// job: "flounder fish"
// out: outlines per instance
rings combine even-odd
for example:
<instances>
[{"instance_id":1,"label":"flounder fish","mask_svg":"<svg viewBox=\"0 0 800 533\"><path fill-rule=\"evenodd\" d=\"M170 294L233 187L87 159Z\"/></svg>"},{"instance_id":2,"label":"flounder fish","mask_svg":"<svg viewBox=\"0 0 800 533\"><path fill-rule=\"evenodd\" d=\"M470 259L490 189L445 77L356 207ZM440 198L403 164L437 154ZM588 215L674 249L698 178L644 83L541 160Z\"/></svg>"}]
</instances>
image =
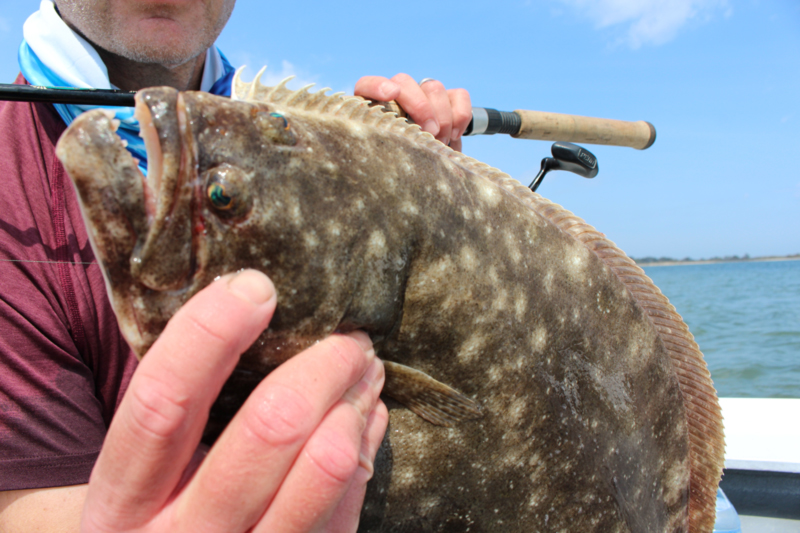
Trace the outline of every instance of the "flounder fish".
<instances>
[{"instance_id":1,"label":"flounder fish","mask_svg":"<svg viewBox=\"0 0 800 533\"><path fill-rule=\"evenodd\" d=\"M245 355L216 403L206 437L212 441L258 380L283 361L330 333L361 328L369 333L388 373L384 392L391 418L367 492L359 532L520 532L543 531L614 532L697 532L713 530L716 489L724 462L720 407L703 357L682 319L640 268L593 227L495 169L452 150L419 129L356 98L244 82L236 76L233 99L166 88L146 89L137 94L137 112L148 154L149 172L145 179L115 133L115 122L100 110L80 115L60 139L57 152L78 190L90 235L124 336L141 357L180 305L218 276L244 268L257 268L271 277L278 292L278 307L272 322Z\"/></svg>"}]
</instances>

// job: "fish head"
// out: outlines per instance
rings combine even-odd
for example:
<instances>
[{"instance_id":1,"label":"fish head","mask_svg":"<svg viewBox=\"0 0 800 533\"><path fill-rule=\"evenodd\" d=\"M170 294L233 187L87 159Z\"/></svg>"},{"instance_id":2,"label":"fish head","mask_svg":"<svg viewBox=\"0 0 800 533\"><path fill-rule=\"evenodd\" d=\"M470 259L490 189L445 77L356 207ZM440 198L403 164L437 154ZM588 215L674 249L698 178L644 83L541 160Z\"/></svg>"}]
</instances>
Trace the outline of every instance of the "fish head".
<instances>
[{"instance_id":1,"label":"fish head","mask_svg":"<svg viewBox=\"0 0 800 533\"><path fill-rule=\"evenodd\" d=\"M125 337L139 356L144 354L182 304L217 277L245 268L263 268L270 263L268 251L252 243L270 241L271 233L281 233L280 224L268 230L254 220L254 214L263 211L263 202L269 202L268 183L270 163L281 156L281 149L295 145L295 136L282 115L272 112L265 104L237 102L200 92L180 93L171 87L149 88L136 94L136 115L147 152L148 171L145 177L117 134L118 123L108 111L96 110L81 114L60 138L56 152L77 189L95 255L101 263L111 301Z\"/></svg>"}]
</instances>

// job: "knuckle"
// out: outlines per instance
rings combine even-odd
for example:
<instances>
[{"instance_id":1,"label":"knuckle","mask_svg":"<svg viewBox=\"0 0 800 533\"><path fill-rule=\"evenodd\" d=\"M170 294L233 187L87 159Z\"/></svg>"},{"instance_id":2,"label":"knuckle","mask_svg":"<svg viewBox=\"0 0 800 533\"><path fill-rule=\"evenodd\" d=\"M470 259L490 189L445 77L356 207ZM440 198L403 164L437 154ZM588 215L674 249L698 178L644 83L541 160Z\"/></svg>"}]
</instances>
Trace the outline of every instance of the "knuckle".
<instances>
[{"instance_id":1,"label":"knuckle","mask_svg":"<svg viewBox=\"0 0 800 533\"><path fill-rule=\"evenodd\" d=\"M180 395L174 388L151 376L143 375L138 383L131 390L129 409L132 425L131 429L137 434L150 440L166 440L178 433L186 423L189 417L188 397Z\"/></svg>"},{"instance_id":2,"label":"knuckle","mask_svg":"<svg viewBox=\"0 0 800 533\"><path fill-rule=\"evenodd\" d=\"M359 448L341 433L333 431L326 431L324 435L310 443L306 450L306 454L309 459L322 474L337 484L345 484L349 482L358 469L359 463Z\"/></svg>"},{"instance_id":3,"label":"knuckle","mask_svg":"<svg viewBox=\"0 0 800 533\"><path fill-rule=\"evenodd\" d=\"M445 87L443 83L437 80L431 80L422 85L426 92L445 93L446 92Z\"/></svg>"},{"instance_id":4,"label":"knuckle","mask_svg":"<svg viewBox=\"0 0 800 533\"><path fill-rule=\"evenodd\" d=\"M310 433L309 417L314 412L310 403L303 395L292 389L283 385L271 384L256 400L255 408L246 410L243 414L243 424L248 434L270 447L284 447L304 442Z\"/></svg>"},{"instance_id":5,"label":"knuckle","mask_svg":"<svg viewBox=\"0 0 800 533\"><path fill-rule=\"evenodd\" d=\"M410 76L407 74L403 73L399 73L397 74L390 79L394 81L401 83L412 83L416 84L415 80Z\"/></svg>"},{"instance_id":6,"label":"knuckle","mask_svg":"<svg viewBox=\"0 0 800 533\"><path fill-rule=\"evenodd\" d=\"M359 417L365 418L368 414L375 402L377 391L373 392L373 388L365 382L361 381L346 392L343 398L346 404L351 406Z\"/></svg>"},{"instance_id":7,"label":"knuckle","mask_svg":"<svg viewBox=\"0 0 800 533\"><path fill-rule=\"evenodd\" d=\"M435 114L428 100L424 99L419 99L404 105L404 107L410 116L418 123L422 123L431 118L435 118Z\"/></svg>"},{"instance_id":8,"label":"knuckle","mask_svg":"<svg viewBox=\"0 0 800 533\"><path fill-rule=\"evenodd\" d=\"M469 101L470 100L469 93L466 89L461 88L452 89L448 90L449 94L457 99Z\"/></svg>"},{"instance_id":9,"label":"knuckle","mask_svg":"<svg viewBox=\"0 0 800 533\"><path fill-rule=\"evenodd\" d=\"M373 423L381 430L377 433L382 436L384 433L389 421L389 414L388 409L384 402L379 400L375 408L374 413L374 418Z\"/></svg>"},{"instance_id":10,"label":"knuckle","mask_svg":"<svg viewBox=\"0 0 800 533\"><path fill-rule=\"evenodd\" d=\"M472 117L472 108L468 106L461 108L462 107L454 108L453 112L454 120L464 121L468 122Z\"/></svg>"},{"instance_id":11,"label":"knuckle","mask_svg":"<svg viewBox=\"0 0 800 533\"><path fill-rule=\"evenodd\" d=\"M215 348L227 351L232 350L237 347L240 336L236 335L231 335L232 328L228 326L225 315L219 318L203 313L197 313L190 309L183 316L184 320L188 323L195 332L203 344L209 344Z\"/></svg>"},{"instance_id":12,"label":"knuckle","mask_svg":"<svg viewBox=\"0 0 800 533\"><path fill-rule=\"evenodd\" d=\"M447 137L450 135L453 124L452 116L443 112L440 116L436 116L440 126L440 129L438 137Z\"/></svg>"},{"instance_id":13,"label":"knuckle","mask_svg":"<svg viewBox=\"0 0 800 533\"><path fill-rule=\"evenodd\" d=\"M341 335L334 335L326 340L328 351L332 356L335 367L331 369L347 377L348 383L352 383L363 374L365 358L363 351L354 339Z\"/></svg>"},{"instance_id":14,"label":"knuckle","mask_svg":"<svg viewBox=\"0 0 800 533\"><path fill-rule=\"evenodd\" d=\"M385 78L374 76L364 76L357 81L355 87L355 91L364 90L368 90L379 85Z\"/></svg>"}]
</instances>

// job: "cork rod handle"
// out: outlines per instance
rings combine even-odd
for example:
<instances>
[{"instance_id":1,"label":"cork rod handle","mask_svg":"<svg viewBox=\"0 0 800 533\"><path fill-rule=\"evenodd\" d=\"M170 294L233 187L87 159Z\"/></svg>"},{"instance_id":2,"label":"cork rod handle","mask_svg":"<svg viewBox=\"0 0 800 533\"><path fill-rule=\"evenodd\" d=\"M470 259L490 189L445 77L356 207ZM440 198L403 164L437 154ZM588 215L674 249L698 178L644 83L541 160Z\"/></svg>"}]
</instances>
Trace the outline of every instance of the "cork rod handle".
<instances>
[{"instance_id":1,"label":"cork rod handle","mask_svg":"<svg viewBox=\"0 0 800 533\"><path fill-rule=\"evenodd\" d=\"M656 129L651 123L644 121L630 122L624 121L528 110L517 110L509 112L486 108L472 107L473 118L463 135L484 135L504 133L516 138L536 140L561 141L630 147L641 150L648 148L656 141ZM394 101L387 102L371 101L370 105L382 107L384 111L394 113L410 121L404 110Z\"/></svg>"},{"instance_id":2,"label":"cork rod handle","mask_svg":"<svg viewBox=\"0 0 800 533\"><path fill-rule=\"evenodd\" d=\"M513 137L526 139L559 141L631 147L642 150L648 148L655 142L656 136L655 128L651 123L644 121L631 122L546 112L525 110L514 110L521 117L521 125L519 130Z\"/></svg>"}]
</instances>

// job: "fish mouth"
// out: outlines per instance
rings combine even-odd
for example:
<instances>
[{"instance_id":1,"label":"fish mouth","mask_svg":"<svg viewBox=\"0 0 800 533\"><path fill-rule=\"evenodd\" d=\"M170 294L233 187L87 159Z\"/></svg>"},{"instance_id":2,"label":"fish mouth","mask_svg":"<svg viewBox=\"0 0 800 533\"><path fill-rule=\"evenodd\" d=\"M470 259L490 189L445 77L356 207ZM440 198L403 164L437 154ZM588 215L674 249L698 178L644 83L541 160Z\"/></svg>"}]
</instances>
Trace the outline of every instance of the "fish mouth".
<instances>
[{"instance_id":1,"label":"fish mouth","mask_svg":"<svg viewBox=\"0 0 800 533\"><path fill-rule=\"evenodd\" d=\"M144 239L139 239L131 257L130 267L132 276L148 288L160 291L181 289L193 276L193 221L192 204L196 180L196 157L183 97L176 89L164 87L140 90L136 96L135 117L140 123L140 135L144 140L148 163L147 177L143 179L143 199L148 222L148 230Z\"/></svg>"},{"instance_id":2,"label":"fish mouth","mask_svg":"<svg viewBox=\"0 0 800 533\"><path fill-rule=\"evenodd\" d=\"M143 355L164 327L168 319L194 290L196 268L193 251L192 218L194 189L196 178L195 150L181 95L173 88L155 88L138 92L135 114L139 120L148 156L149 173L145 178L123 140L117 134L118 122L109 110L94 110L79 115L58 141L56 152L75 186L95 256L101 264L111 302L119 321L123 334L138 355Z\"/></svg>"}]
</instances>

